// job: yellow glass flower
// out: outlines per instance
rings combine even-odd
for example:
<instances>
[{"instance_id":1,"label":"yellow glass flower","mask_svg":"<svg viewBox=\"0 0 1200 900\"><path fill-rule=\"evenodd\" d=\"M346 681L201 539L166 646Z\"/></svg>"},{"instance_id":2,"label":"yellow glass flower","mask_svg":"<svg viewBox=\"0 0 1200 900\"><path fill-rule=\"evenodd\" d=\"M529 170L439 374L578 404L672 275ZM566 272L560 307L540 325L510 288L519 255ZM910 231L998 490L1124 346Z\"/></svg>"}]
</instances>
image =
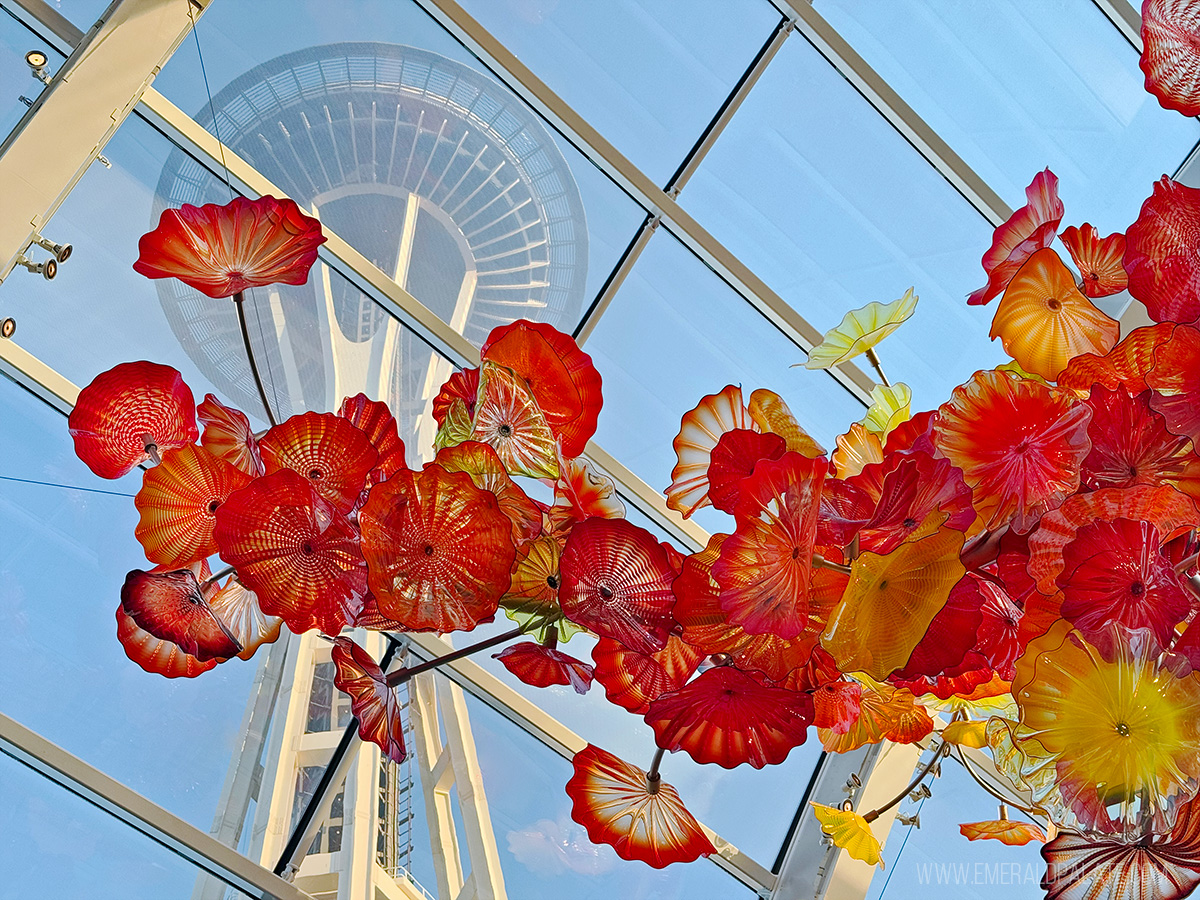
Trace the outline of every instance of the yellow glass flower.
<instances>
[{"instance_id":1,"label":"yellow glass flower","mask_svg":"<svg viewBox=\"0 0 1200 900\"><path fill-rule=\"evenodd\" d=\"M891 431L899 425L911 418L910 406L912 394L911 390L906 384L898 383L890 386L878 385L871 390L872 403L864 417L860 422L866 429L877 436L884 443Z\"/></svg>"},{"instance_id":2,"label":"yellow glass flower","mask_svg":"<svg viewBox=\"0 0 1200 900\"><path fill-rule=\"evenodd\" d=\"M882 846L873 834L869 824L863 816L851 810L838 809L814 802L810 802L823 833L829 836L834 844L845 851L852 857L873 865L884 867L881 856Z\"/></svg>"},{"instance_id":3,"label":"yellow glass flower","mask_svg":"<svg viewBox=\"0 0 1200 900\"><path fill-rule=\"evenodd\" d=\"M956 721L946 725L941 734L944 741L951 744L977 749L981 749L987 745L986 735L987 721Z\"/></svg>"},{"instance_id":4,"label":"yellow glass flower","mask_svg":"<svg viewBox=\"0 0 1200 900\"><path fill-rule=\"evenodd\" d=\"M785 440L787 450L798 452L809 458L815 458L826 454L825 449L803 429L784 400L776 392L763 388L752 391L748 406L750 416L763 432L777 434Z\"/></svg>"},{"instance_id":5,"label":"yellow glass flower","mask_svg":"<svg viewBox=\"0 0 1200 900\"><path fill-rule=\"evenodd\" d=\"M1115 805L1120 821L1133 826L1142 814L1169 815L1173 800L1189 800L1197 791L1196 773L1200 771L1200 678L1193 674L1181 679L1161 666L1152 642L1137 638L1115 641L1115 658L1108 660L1082 638L1062 619L1044 635L1032 641L1017 663L1012 692L1018 703L1021 727L1012 735L1020 751L1028 753L1031 742L1055 760L1063 795L1086 825Z\"/></svg>"},{"instance_id":6,"label":"yellow glass flower","mask_svg":"<svg viewBox=\"0 0 1200 900\"><path fill-rule=\"evenodd\" d=\"M886 304L872 302L863 307L848 312L838 326L826 333L822 342L811 351L805 365L808 369L826 369L847 361L877 345L914 314L919 299L911 287L901 298Z\"/></svg>"},{"instance_id":7,"label":"yellow glass flower","mask_svg":"<svg viewBox=\"0 0 1200 900\"><path fill-rule=\"evenodd\" d=\"M821 639L823 645L843 672L864 672L879 681L907 662L915 646L925 634L933 618L945 604L954 585L966 573L960 557L964 539L963 532L943 527L926 536L926 528L920 528L907 540L886 556L864 551L854 562L849 584ZM944 514L936 511L929 518L945 520Z\"/></svg>"}]
</instances>

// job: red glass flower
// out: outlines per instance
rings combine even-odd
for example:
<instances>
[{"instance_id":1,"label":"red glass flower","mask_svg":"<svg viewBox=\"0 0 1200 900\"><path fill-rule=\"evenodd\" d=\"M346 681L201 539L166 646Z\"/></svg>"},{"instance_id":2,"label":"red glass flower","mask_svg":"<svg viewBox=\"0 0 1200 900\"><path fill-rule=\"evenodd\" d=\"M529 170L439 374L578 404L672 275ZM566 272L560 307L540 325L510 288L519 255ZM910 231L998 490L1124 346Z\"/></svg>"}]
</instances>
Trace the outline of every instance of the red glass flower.
<instances>
[{"instance_id":1,"label":"red glass flower","mask_svg":"<svg viewBox=\"0 0 1200 900\"><path fill-rule=\"evenodd\" d=\"M317 493L310 480L287 468L257 479L232 495L217 510L215 534L222 559L236 568L239 580L257 595L263 613L283 618L289 629L299 634L315 626L333 636L358 614L366 589L367 573L357 532L344 515Z\"/></svg>"},{"instance_id":2,"label":"red glass flower","mask_svg":"<svg viewBox=\"0 0 1200 900\"><path fill-rule=\"evenodd\" d=\"M1196 49L1200 39L1200 7L1187 0L1144 0L1141 11L1141 36L1143 44L1140 66L1145 75L1145 89L1156 97L1163 108L1176 110L1187 116L1200 115L1200 52Z\"/></svg>"},{"instance_id":3,"label":"red glass flower","mask_svg":"<svg viewBox=\"0 0 1200 900\"><path fill-rule=\"evenodd\" d=\"M808 693L766 686L750 676L730 666L715 666L676 691L664 694L651 703L644 719L653 728L658 746L670 751L685 750L698 764L714 763L729 769L747 762L755 768L782 763L793 748L803 743L814 714L813 699Z\"/></svg>"},{"instance_id":4,"label":"red glass flower","mask_svg":"<svg viewBox=\"0 0 1200 900\"><path fill-rule=\"evenodd\" d=\"M216 511L232 492L251 482L251 477L200 447L188 445L162 453L162 463L145 473L142 487L133 501L141 516L134 533L152 563L178 568L208 557L217 552L217 543L214 534Z\"/></svg>"},{"instance_id":5,"label":"red glass flower","mask_svg":"<svg viewBox=\"0 0 1200 900\"><path fill-rule=\"evenodd\" d=\"M256 200L238 197L222 207L211 203L201 207L185 204L179 209L164 209L157 228L139 239L139 258L134 264L134 270L149 278L175 277L212 298L228 297L252 287L278 283L303 285L316 258L318 246L326 241L318 221L303 214L293 200L264 196Z\"/></svg>"},{"instance_id":6,"label":"red glass flower","mask_svg":"<svg viewBox=\"0 0 1200 900\"><path fill-rule=\"evenodd\" d=\"M192 393L174 368L145 361L122 363L99 375L81 392L67 421L77 456L98 476L111 479L120 478L151 457L148 447L161 452L194 443L199 436Z\"/></svg>"},{"instance_id":7,"label":"red glass flower","mask_svg":"<svg viewBox=\"0 0 1200 900\"><path fill-rule=\"evenodd\" d=\"M986 528L995 529L1011 522L1016 531L1026 532L1046 510L1054 508L1079 487L1079 464L1091 449L1086 430L1092 411L1071 394L1028 379L1017 378L1000 371L977 372L969 382L955 389L950 400L941 406L933 435L939 450L963 471L967 483L972 487L976 509Z\"/></svg>"},{"instance_id":8,"label":"red glass flower","mask_svg":"<svg viewBox=\"0 0 1200 900\"><path fill-rule=\"evenodd\" d=\"M1057 177L1047 169L1037 174L1026 190L1027 205L1015 211L1004 224L996 228L991 246L981 260L988 277L987 284L970 295L967 302L972 305L984 305L1004 291L1009 281L1022 265L1036 250L1051 246L1064 213L1064 207L1057 194Z\"/></svg>"},{"instance_id":9,"label":"red glass flower","mask_svg":"<svg viewBox=\"0 0 1200 900\"><path fill-rule=\"evenodd\" d=\"M183 652L203 662L213 659L223 660L238 654L243 649L225 625L211 610L196 574L191 568L168 571L161 567L151 572L136 570L129 572L121 590L121 606L137 626L154 637L173 643Z\"/></svg>"},{"instance_id":10,"label":"red glass flower","mask_svg":"<svg viewBox=\"0 0 1200 900\"><path fill-rule=\"evenodd\" d=\"M574 526L564 548L560 561L561 580L559 598L563 611L569 618L602 636L611 638L638 652L653 654L664 648L674 623L671 612L675 599L671 589L675 574L661 545L650 533L623 519L606 519L592 517Z\"/></svg>"},{"instance_id":11,"label":"red glass flower","mask_svg":"<svg viewBox=\"0 0 1200 900\"><path fill-rule=\"evenodd\" d=\"M478 393L480 372L479 368L469 368L454 372L442 386L439 393L433 400L431 411L439 428L444 424L447 415L454 404L459 402L468 420L473 416Z\"/></svg>"},{"instance_id":12,"label":"red glass flower","mask_svg":"<svg viewBox=\"0 0 1200 900\"><path fill-rule=\"evenodd\" d=\"M946 527L965 532L973 525L976 514L972 504L972 492L965 482L961 471L947 460L922 451L893 454L882 463L866 466L861 473L848 479L847 484L859 489L873 504L873 510L857 532L862 548L880 554L890 553L906 539L935 511L946 514Z\"/></svg>"},{"instance_id":13,"label":"red glass flower","mask_svg":"<svg viewBox=\"0 0 1200 900\"><path fill-rule=\"evenodd\" d=\"M334 685L351 698L351 709L358 723L360 737L380 747L385 757L397 763L403 762L407 755L403 735L402 704L394 689L388 686L385 675L372 657L348 637L340 636L334 639L331 657L335 667Z\"/></svg>"},{"instance_id":14,"label":"red glass flower","mask_svg":"<svg viewBox=\"0 0 1200 900\"><path fill-rule=\"evenodd\" d=\"M344 399L337 414L348 421L366 435L377 452L378 458L375 467L368 478L368 487L385 479L406 466L405 445L399 436L397 421L385 403L371 400L363 393Z\"/></svg>"},{"instance_id":15,"label":"red glass flower","mask_svg":"<svg viewBox=\"0 0 1200 900\"><path fill-rule=\"evenodd\" d=\"M593 679L593 667L561 651L533 642L523 642L508 647L492 657L501 662L507 670L524 683L543 688L553 685L569 685L579 694L587 693Z\"/></svg>"},{"instance_id":16,"label":"red glass flower","mask_svg":"<svg viewBox=\"0 0 1200 900\"><path fill-rule=\"evenodd\" d=\"M374 488L359 514L363 551L368 562L370 587L383 614L404 624L408 630L445 632L470 629L494 616L500 599L507 589L516 552L511 538L511 524L494 495L475 486L467 473L447 471L432 463L419 472L405 469Z\"/></svg>"},{"instance_id":17,"label":"red glass flower","mask_svg":"<svg viewBox=\"0 0 1200 900\"><path fill-rule=\"evenodd\" d=\"M1086 223L1079 228L1071 226L1064 229L1061 238L1082 277L1081 291L1088 297L1095 298L1118 293L1127 287L1128 279L1122 262L1126 246L1125 234L1118 232L1101 239L1095 226Z\"/></svg>"},{"instance_id":18,"label":"red glass flower","mask_svg":"<svg viewBox=\"0 0 1200 900\"><path fill-rule=\"evenodd\" d=\"M240 584L235 577L230 577L225 584L208 598L209 607L243 649L237 656L244 661L252 658L260 646L274 642L280 637L283 621L280 617L265 615L258 602L257 595Z\"/></svg>"},{"instance_id":19,"label":"red glass flower","mask_svg":"<svg viewBox=\"0 0 1200 900\"><path fill-rule=\"evenodd\" d=\"M348 513L355 505L366 483L367 474L378 464L378 454L367 435L344 418L326 413L307 412L293 417L267 431L258 444L268 474L286 469L296 472L308 480L319 494L341 512Z\"/></svg>"},{"instance_id":20,"label":"red glass flower","mask_svg":"<svg viewBox=\"0 0 1200 900\"><path fill-rule=\"evenodd\" d=\"M724 543L711 572L720 587L720 603L732 621L752 633L773 633L784 639L795 638L805 630L814 545L822 486L828 466L825 457L811 459L790 451L777 460L762 460L755 466L753 476L742 483L741 495L736 508L737 529Z\"/></svg>"},{"instance_id":21,"label":"red glass flower","mask_svg":"<svg viewBox=\"0 0 1200 900\"><path fill-rule=\"evenodd\" d=\"M611 845L622 859L642 861L655 868L662 868L676 862L690 862L717 851L693 816L687 811L674 788L661 780L649 780L646 772L593 745L589 744L575 755L572 762L574 772L565 789L572 802L571 817L586 829L592 842Z\"/></svg>"},{"instance_id":22,"label":"red glass flower","mask_svg":"<svg viewBox=\"0 0 1200 900\"><path fill-rule=\"evenodd\" d=\"M545 323L518 320L493 330L479 352L482 359L510 368L526 381L556 438L560 440L563 456L579 457L596 428L597 419L602 403L601 378L589 355L580 350L574 339Z\"/></svg>"},{"instance_id":23,"label":"red glass flower","mask_svg":"<svg viewBox=\"0 0 1200 900\"><path fill-rule=\"evenodd\" d=\"M602 473L594 470L584 458L565 458L560 453L559 466L559 477L554 486L554 501L548 513L550 531L564 536L573 524L594 516L605 518L625 518L625 506L617 494L615 482Z\"/></svg>"},{"instance_id":24,"label":"red glass flower","mask_svg":"<svg viewBox=\"0 0 1200 900\"><path fill-rule=\"evenodd\" d=\"M123 604L118 603L116 610L117 636L128 658L147 672L170 678L193 678L215 667L220 660L213 658L203 662L182 650L178 645L158 637L139 627L130 615L124 611Z\"/></svg>"},{"instance_id":25,"label":"red glass flower","mask_svg":"<svg viewBox=\"0 0 1200 900\"><path fill-rule=\"evenodd\" d=\"M1082 464L1081 479L1083 487L1093 490L1111 487L1129 487L1139 484L1152 485L1169 484L1195 500L1200 499L1200 457L1195 454L1190 439L1168 432L1164 418L1152 408L1152 404L1162 399L1148 389L1133 397L1121 387L1111 391L1100 384L1095 384L1087 401L1094 413L1087 429L1093 448Z\"/></svg>"},{"instance_id":26,"label":"red glass flower","mask_svg":"<svg viewBox=\"0 0 1200 900\"><path fill-rule=\"evenodd\" d=\"M712 451L707 475L710 483L709 500L716 509L733 514L739 495L742 481L753 473L756 463L762 459L778 460L787 450L785 440L777 434L761 433L745 429L735 429L722 435Z\"/></svg>"},{"instance_id":27,"label":"red glass flower","mask_svg":"<svg viewBox=\"0 0 1200 900\"><path fill-rule=\"evenodd\" d=\"M1200 242L1200 189L1191 188L1165 177L1154 186L1152 195L1142 205L1139 217L1126 231L1127 244L1123 262L1129 278L1128 291L1145 305L1150 318L1157 322L1194 323L1200 316L1200 256L1196 253Z\"/></svg>"},{"instance_id":28,"label":"red glass flower","mask_svg":"<svg viewBox=\"0 0 1200 900\"><path fill-rule=\"evenodd\" d=\"M1162 648L1168 647L1175 634L1175 628L1191 611L1192 601L1170 563L1161 551L1162 536L1152 522L1117 518L1111 521L1096 521L1079 527L1073 540L1063 548L1063 569L1055 579L1064 596L1060 614L1077 628L1084 638L1108 655L1112 653L1111 641L1125 639L1127 632L1116 632L1110 627L1115 623L1127 630L1146 628Z\"/></svg>"},{"instance_id":29,"label":"red glass flower","mask_svg":"<svg viewBox=\"0 0 1200 900\"><path fill-rule=\"evenodd\" d=\"M1153 369L1156 347L1170 339L1176 326L1172 323L1161 323L1136 329L1127 335L1105 355L1082 354L1074 358L1058 377L1056 384L1060 387L1072 389L1086 395L1097 382L1111 390L1122 386L1135 396L1147 387L1146 376Z\"/></svg>"}]
</instances>

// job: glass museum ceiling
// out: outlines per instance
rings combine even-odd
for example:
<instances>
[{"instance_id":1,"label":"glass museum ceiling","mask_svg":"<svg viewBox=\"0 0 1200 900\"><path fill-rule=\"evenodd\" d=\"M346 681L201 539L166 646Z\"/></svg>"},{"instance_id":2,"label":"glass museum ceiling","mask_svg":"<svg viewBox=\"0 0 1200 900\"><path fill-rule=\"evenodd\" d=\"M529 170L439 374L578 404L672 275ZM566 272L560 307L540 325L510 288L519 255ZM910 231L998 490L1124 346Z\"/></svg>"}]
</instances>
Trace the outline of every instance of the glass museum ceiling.
<instances>
[{"instance_id":1,"label":"glass museum ceiling","mask_svg":"<svg viewBox=\"0 0 1200 900\"><path fill-rule=\"evenodd\" d=\"M254 719L267 661L232 661L195 680L151 678L131 664L113 639L112 607L127 570L142 563L131 539L140 471L103 485L74 457L54 385L82 385L122 360L148 359L178 368L198 398L211 392L261 417L230 313L185 289L141 279L131 268L138 241L166 207L228 201L232 193L289 195L333 233L308 284L249 297L252 332L280 411L326 410L360 389L390 402L415 465L432 440L430 397L457 366L472 365L492 327L525 315L574 335L604 377L604 404L591 456L615 478L630 519L690 553L725 522L711 509L684 524L656 498L670 480L679 415L727 384L778 389L805 428L826 447L864 412L872 379L851 363L830 373L793 367L847 309L917 291L915 322L888 341L887 369L913 388L912 409L933 408L974 371L1005 359L987 337L990 314L963 301L984 278L979 258L1035 173L1052 168L1071 218L1123 231L1160 175L1181 173L1200 136L1196 121L1162 109L1141 84L1134 11L1125 0L1013 0L987 3L766 0L211 0L136 105L41 230L75 251L52 282L17 272L0 284L0 315L18 322L0 382L0 681L5 715L166 812L149 825L132 802L115 820L6 757L0 759L1 858L15 895L247 897L269 849L295 822L267 811L264 791L237 804L237 773L252 731L259 734L249 769L294 811L344 726L332 698L320 701L321 648L312 649L311 675L293 658L267 716ZM399 884L378 896L441 896L437 843L428 823L448 818L461 834L493 836L490 877L515 898L788 896L784 862L791 841L819 839L798 816L823 755L815 738L762 772L700 766L678 753L663 768L698 819L718 837L719 856L657 871L593 846L569 814L570 753L587 741L644 763L649 729L599 696L520 684L486 653L453 671L486 801L483 831L460 783L439 813L415 774L350 776L322 828L296 883L315 895L349 895L333 876L350 827L354 776L390 810L370 847ZM27 125L43 84L30 77L25 52L41 49L53 74L96 23L143 0L0 0L0 141ZM955 822L995 811L949 762L921 827L896 823L866 896L913 896L923 866L946 860L1040 867L1036 847L999 853L959 838ZM192 826L252 861L248 876L219 852L176 845ZM308 698L293 742L284 713L293 694ZM485 864L463 841L459 869L474 878ZM963 896L1008 897L1011 886L973 884ZM291 742L297 782L270 755ZM438 638L410 646L414 659L436 654ZM507 631L504 619L456 643ZM9 732L0 750L28 763ZM571 653L587 658L590 637L574 637ZM476 180L461 158L491 174ZM69 83L84 103L90 85Z\"/></svg>"}]
</instances>

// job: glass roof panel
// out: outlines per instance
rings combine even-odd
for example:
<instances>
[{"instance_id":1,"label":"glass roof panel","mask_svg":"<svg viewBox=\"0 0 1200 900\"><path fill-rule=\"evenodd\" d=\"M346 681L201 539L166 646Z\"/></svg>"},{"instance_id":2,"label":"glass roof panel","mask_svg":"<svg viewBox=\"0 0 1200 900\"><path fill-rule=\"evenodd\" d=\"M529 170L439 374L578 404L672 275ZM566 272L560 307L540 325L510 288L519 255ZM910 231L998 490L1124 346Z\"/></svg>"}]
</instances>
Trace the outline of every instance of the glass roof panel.
<instances>
[{"instance_id":1,"label":"glass roof panel","mask_svg":"<svg viewBox=\"0 0 1200 900\"><path fill-rule=\"evenodd\" d=\"M525 316L571 330L625 247L644 212L570 145L552 135L541 119L502 85L414 3L295 4L281 0L215 3L198 28L220 138L305 208L313 207L345 239L478 346L495 325ZM194 42L177 51L154 85L212 131L213 119ZM164 170L159 190L176 204L188 200L193 187Z\"/></svg>"},{"instance_id":2,"label":"glass roof panel","mask_svg":"<svg viewBox=\"0 0 1200 900\"><path fill-rule=\"evenodd\" d=\"M183 858L8 756L0 756L0 827L5 837L0 843L0 862L6 878L5 897L119 897L123 900L160 900L167 897L189 897L202 881L213 879L223 900L248 900L247 895L211 877Z\"/></svg>"},{"instance_id":3,"label":"glass roof panel","mask_svg":"<svg viewBox=\"0 0 1200 900\"><path fill-rule=\"evenodd\" d=\"M664 185L747 68L781 18L766 0L620 0L599 4L585 0L465 0L463 7L655 182Z\"/></svg>"},{"instance_id":4,"label":"glass roof panel","mask_svg":"<svg viewBox=\"0 0 1200 900\"><path fill-rule=\"evenodd\" d=\"M467 704L509 897L568 897L572 900L609 900L614 897L713 900L754 896L750 890L705 859L656 870L640 862L622 860L607 846L591 844L583 828L570 819L571 801L563 789L573 772L570 763L476 699L468 697ZM694 812L705 803L701 792L678 779L675 759L663 762L663 780L676 786L685 804ZM629 759L636 765L648 766L650 757ZM620 755L606 740L599 745Z\"/></svg>"},{"instance_id":5,"label":"glass roof panel","mask_svg":"<svg viewBox=\"0 0 1200 900\"><path fill-rule=\"evenodd\" d=\"M934 407L974 371L1004 360L1000 346L987 340L991 311L966 307L965 296L985 278L978 260L990 243L991 227L807 42L793 37L784 46L679 199L687 209L822 332L837 325L846 311L873 301L892 301L913 285L922 300L914 317L883 344L878 352L890 377L913 387L913 411ZM813 401L807 401L795 412L809 411Z\"/></svg>"},{"instance_id":6,"label":"glass roof panel","mask_svg":"<svg viewBox=\"0 0 1200 900\"><path fill-rule=\"evenodd\" d=\"M1164 108L1145 89L1137 53L1091 0L930 4L914 0L886 3L862 3L851 0L819 0L817 9L957 153L1014 208L1024 204L1023 190L1035 173L1048 166L1061 178L1060 191L1068 211L1063 224L1093 222L1104 235L1132 223L1154 180L1173 171L1200 137L1200 124Z\"/></svg>"},{"instance_id":7,"label":"glass roof panel","mask_svg":"<svg viewBox=\"0 0 1200 900\"><path fill-rule=\"evenodd\" d=\"M46 70L52 75L59 69L65 57L16 18L6 9L0 8L0 82L6 86L0 97L0 143L8 136L29 108L24 99L32 101L46 88L44 84L32 76L32 70L25 60L26 52L39 49L47 58Z\"/></svg>"},{"instance_id":8,"label":"glass roof panel","mask_svg":"<svg viewBox=\"0 0 1200 900\"><path fill-rule=\"evenodd\" d=\"M114 614L127 570L148 566L132 534L139 517L131 498L140 486L140 471L114 482L100 483L75 456L64 417L7 379L0 379L0 452L5 480L0 496L0 688L6 714L205 831L211 827L230 759L230 748L237 745L246 701L258 663L233 660L195 680L149 676L128 660L117 638Z\"/></svg>"},{"instance_id":9,"label":"glass roof panel","mask_svg":"<svg viewBox=\"0 0 1200 900\"><path fill-rule=\"evenodd\" d=\"M803 356L799 349L671 235L660 231L654 236L585 345L603 377L605 404L599 418L597 441L654 488L666 488L676 459L672 446L682 415L697 405L703 396L720 391L727 384L741 384L746 396L755 388L768 387L782 395L802 424L829 449L835 436L864 414L863 406L827 374L789 366ZM707 508L697 513L697 521L709 531L732 530L732 518Z\"/></svg>"},{"instance_id":10,"label":"glass roof panel","mask_svg":"<svg viewBox=\"0 0 1200 900\"><path fill-rule=\"evenodd\" d=\"M113 0L46 0L49 5L82 31L86 33L104 13L111 4Z\"/></svg>"},{"instance_id":11,"label":"glass roof panel","mask_svg":"<svg viewBox=\"0 0 1200 900\"><path fill-rule=\"evenodd\" d=\"M942 777L931 782L932 798L915 802L907 799L900 808L904 815L920 814L920 827L908 827L896 822L890 831L883 855L886 868L876 870L865 900L880 900L887 897L952 896L966 900L1010 900L1015 896L1040 896L1039 885L1047 870L1037 840L1022 846L1006 846L995 840L970 841L959 833L959 824L997 819L999 806L973 780L956 760L942 763ZM1022 813L1010 807L1009 817L1018 821L1030 821Z\"/></svg>"}]
</instances>

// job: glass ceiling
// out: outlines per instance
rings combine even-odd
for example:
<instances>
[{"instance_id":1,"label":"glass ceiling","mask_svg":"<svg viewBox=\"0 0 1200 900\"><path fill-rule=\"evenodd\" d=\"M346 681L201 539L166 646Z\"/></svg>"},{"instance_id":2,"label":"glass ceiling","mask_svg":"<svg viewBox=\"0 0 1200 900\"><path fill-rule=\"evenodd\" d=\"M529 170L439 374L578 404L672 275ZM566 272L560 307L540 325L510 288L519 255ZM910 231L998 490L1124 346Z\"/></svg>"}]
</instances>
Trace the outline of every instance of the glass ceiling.
<instances>
[{"instance_id":1,"label":"glass ceiling","mask_svg":"<svg viewBox=\"0 0 1200 900\"><path fill-rule=\"evenodd\" d=\"M763 49L797 14L783 0L461 0L212 0L193 37L189 34L102 152L111 166L91 165L43 230L77 250L53 283L18 272L0 284L0 314L18 320L17 345L78 386L122 360L150 359L179 368L198 398L210 391L264 421L229 305L132 272L136 243L168 205L223 201L264 178L301 203L367 261L359 272L327 247L307 286L258 289L248 295L252 342L263 359L276 413L324 410L361 389L393 406L413 465L428 457L432 396L496 324L526 316L578 334L604 377L605 402L595 442L655 492L669 483L679 416L725 384L774 388L826 448L865 410L855 378L795 368L805 349L769 310L782 301L819 333L837 324L846 309L916 290L922 304L882 353L890 377L913 387L913 410L935 407L956 384L1004 357L987 339L989 313L967 306L993 226L846 78L849 62L824 56L796 30L772 53ZM309 782L322 771L345 719L317 687L329 647L307 636L191 680L150 677L130 663L112 637L119 586L140 555L132 539L139 474L102 484L75 458L62 416L12 374L0 386L0 711L269 870L274 866ZM477 680L436 681L441 714L426 733L448 756L416 759L387 776L373 747L361 750L295 881L313 896L344 896L339 879L367 896L454 899L453 870L512 897L766 898L821 751L814 735L781 765L761 771L697 766L680 753L663 770L704 824L742 853L657 871L592 845L570 817L561 741L588 740L644 766L653 750L649 729L599 695L524 686L483 653ZM1123 231L1158 175L1175 172L1200 137L1196 121L1163 111L1142 88L1136 52L1092 0L1023 0L986 4L818 0L814 8L1008 206L1022 206L1024 185L1046 165L1059 175L1069 223ZM0 757L1 859L17 875L13 895L234 898L246 895L6 757ZM960 896L1008 899L1038 855L966 844L955 827L965 816L992 817L960 768L949 763L922 812L922 827L895 826L868 897L912 896L952 880ZM55 73L71 51L50 12L86 32L107 8L100 0L0 0L0 139L18 129L44 85L29 77L24 52L41 48ZM192 140L196 122L230 146L233 188L210 149ZM666 539L680 530L632 498L629 516ZM433 326L379 285L399 285L445 325ZM975 865L1016 865L1016 881L980 882ZM732 530L727 517L708 508L695 517L707 532ZM510 70L486 52L488 34L520 63ZM504 619L455 640L458 646L508 629ZM676 198L662 193L685 164L695 171ZM969 884L936 867L954 860L972 869ZM587 659L592 641L585 633L568 650ZM459 708L469 740L454 744ZM571 124L575 113L607 146ZM722 277L743 265L755 278ZM440 843L449 822L458 847Z\"/></svg>"}]
</instances>

